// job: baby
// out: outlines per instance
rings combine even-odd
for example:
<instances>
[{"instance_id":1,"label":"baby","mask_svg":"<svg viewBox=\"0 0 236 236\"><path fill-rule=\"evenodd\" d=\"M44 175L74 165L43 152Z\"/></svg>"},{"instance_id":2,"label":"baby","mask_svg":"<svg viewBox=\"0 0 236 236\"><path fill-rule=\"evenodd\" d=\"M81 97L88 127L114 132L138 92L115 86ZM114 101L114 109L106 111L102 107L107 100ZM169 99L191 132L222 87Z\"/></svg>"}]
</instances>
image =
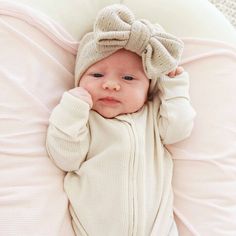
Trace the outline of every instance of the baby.
<instances>
[{"instance_id":1,"label":"baby","mask_svg":"<svg viewBox=\"0 0 236 236\"><path fill-rule=\"evenodd\" d=\"M93 31L85 35L81 41L76 62L75 77L75 88L65 92L60 102L53 111L51 115L47 138L47 149L50 157L58 167L67 172L64 182L64 187L69 199L73 225L76 235L103 236L147 236L151 235L166 236L178 235L173 216L173 197L171 185L172 175L172 162L170 154L164 145L177 142L189 136L192 130L195 113L190 103L188 92L189 88L188 74L178 65L183 48L183 43L175 37L167 33L158 25L152 24L146 20L136 20L132 12L126 7L122 5L111 5L100 11L95 22Z\"/></svg>"}]
</instances>

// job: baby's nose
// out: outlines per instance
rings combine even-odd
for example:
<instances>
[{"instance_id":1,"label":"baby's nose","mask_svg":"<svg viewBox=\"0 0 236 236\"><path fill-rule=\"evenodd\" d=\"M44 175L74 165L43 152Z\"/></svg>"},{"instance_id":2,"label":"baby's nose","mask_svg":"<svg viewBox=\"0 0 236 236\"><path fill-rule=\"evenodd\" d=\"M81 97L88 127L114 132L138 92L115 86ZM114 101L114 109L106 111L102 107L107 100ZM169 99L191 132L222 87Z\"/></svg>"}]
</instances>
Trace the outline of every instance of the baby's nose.
<instances>
[{"instance_id":1,"label":"baby's nose","mask_svg":"<svg viewBox=\"0 0 236 236\"><path fill-rule=\"evenodd\" d=\"M103 84L103 89L108 89L118 91L120 90L120 86L118 82L109 80L107 81Z\"/></svg>"}]
</instances>

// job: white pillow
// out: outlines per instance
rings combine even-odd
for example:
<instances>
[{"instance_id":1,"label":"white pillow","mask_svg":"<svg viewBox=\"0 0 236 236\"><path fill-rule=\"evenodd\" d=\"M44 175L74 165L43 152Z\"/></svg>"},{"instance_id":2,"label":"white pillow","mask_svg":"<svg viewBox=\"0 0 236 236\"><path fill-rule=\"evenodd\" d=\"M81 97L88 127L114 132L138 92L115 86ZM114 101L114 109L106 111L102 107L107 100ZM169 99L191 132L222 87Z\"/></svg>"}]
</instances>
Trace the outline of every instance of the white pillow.
<instances>
[{"instance_id":1,"label":"white pillow","mask_svg":"<svg viewBox=\"0 0 236 236\"><path fill-rule=\"evenodd\" d=\"M86 32L91 30L95 18L98 11L105 6L110 4L119 3L119 0L97 0L93 1L83 0L41 0L7 0L10 1L24 4L33 8L39 10L49 16L63 26L75 39L79 40Z\"/></svg>"},{"instance_id":2,"label":"white pillow","mask_svg":"<svg viewBox=\"0 0 236 236\"><path fill-rule=\"evenodd\" d=\"M58 0L7 0L23 3L40 10L57 21L59 23L76 39L80 39L84 33L92 29L92 25L97 12L105 5L122 2L133 10L138 17L146 18L154 22L160 23L166 30L181 37L200 37L221 40L232 43L236 43L236 33L233 27L217 9L208 2L208 0L137 0L126 0L122 1L114 0L98 0L94 1L80 0Z\"/></svg>"},{"instance_id":3,"label":"white pillow","mask_svg":"<svg viewBox=\"0 0 236 236\"><path fill-rule=\"evenodd\" d=\"M165 29L167 31L176 35L180 37L192 37L213 39L220 40L231 43L236 44L236 32L232 25L228 22L222 14L210 3L206 0L145 0L147 1L139 0L124 0L123 2L135 12L137 16L149 19L153 22L156 22L162 25Z\"/></svg>"}]
</instances>

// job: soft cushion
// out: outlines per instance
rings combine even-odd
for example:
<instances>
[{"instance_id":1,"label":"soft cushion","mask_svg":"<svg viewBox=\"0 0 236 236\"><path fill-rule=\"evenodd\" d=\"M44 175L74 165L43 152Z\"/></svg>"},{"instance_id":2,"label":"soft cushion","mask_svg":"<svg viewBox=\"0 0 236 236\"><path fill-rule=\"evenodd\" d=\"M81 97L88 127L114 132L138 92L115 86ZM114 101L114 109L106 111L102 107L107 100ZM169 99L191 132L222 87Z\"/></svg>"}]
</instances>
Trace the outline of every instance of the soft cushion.
<instances>
[{"instance_id":1,"label":"soft cushion","mask_svg":"<svg viewBox=\"0 0 236 236\"><path fill-rule=\"evenodd\" d=\"M73 72L75 56L77 45L70 37L53 23L29 9L0 3L0 86L1 90L0 97L0 201L0 235L15 235L74 236L68 211L68 201L63 189L63 179L64 175L48 158L45 147L45 137L49 116L52 109L58 102L63 90L73 87Z\"/></svg>"},{"instance_id":2,"label":"soft cushion","mask_svg":"<svg viewBox=\"0 0 236 236\"><path fill-rule=\"evenodd\" d=\"M158 22L169 32L181 37L201 37L221 40L232 43L236 43L236 33L234 28L216 8L207 0L136 0L125 0L121 1L117 0L98 0L94 1L84 0L69 0L59 0L61 1L53 0L7 0L15 2L23 3L32 7L38 9L54 19L59 23L76 39L80 39L84 33L91 29L98 10L109 4L118 3L123 3L129 7L139 17L146 18L154 22Z\"/></svg>"},{"instance_id":3,"label":"soft cushion","mask_svg":"<svg viewBox=\"0 0 236 236\"><path fill-rule=\"evenodd\" d=\"M175 197L175 213L181 236L196 235L232 236L236 235L235 219L236 219L236 151L236 110L234 109L236 102L236 98L235 94L236 88L235 74L236 62L236 47L220 42L206 40L190 39L184 39L185 47L182 64L186 70L190 73L191 82L190 93L193 105L197 112L194 129L191 137L184 141L168 147L174 157L174 166L173 185Z\"/></svg>"},{"instance_id":4,"label":"soft cushion","mask_svg":"<svg viewBox=\"0 0 236 236\"><path fill-rule=\"evenodd\" d=\"M58 102L62 93L73 86L73 77L74 63L77 45L69 35L53 21L49 17L54 19L76 39L80 39L83 34L91 29L93 21L98 10L104 6L118 1L111 0L101 1L71 0L69 5L67 0L58 1L52 0L10 0L0 2L0 85L1 89L0 98L0 136L0 235L31 235L58 236L73 235L67 207L68 201L63 191L63 180L64 174L54 166L48 158L45 149L45 136L50 112ZM236 216L236 197L234 185L236 181L235 160L235 116L234 107L236 103L234 94L235 88L235 78L232 73L235 69L235 49L222 42L236 44L236 32L225 18L206 0L150 0L146 1L138 0L126 0L125 3L140 17L144 17L162 24L165 29L182 37L206 38L208 40L191 39L184 39L186 47L182 63L191 76L191 88L190 93L193 104L197 112L196 124L191 138L168 148L173 154L175 167L174 172L173 184L175 195L175 214L181 236L201 235L232 236L236 235L234 223ZM48 17L24 6L29 6L44 12ZM26 4L21 6L10 5L11 2ZM223 42L213 41L208 39L220 40Z\"/></svg>"}]
</instances>

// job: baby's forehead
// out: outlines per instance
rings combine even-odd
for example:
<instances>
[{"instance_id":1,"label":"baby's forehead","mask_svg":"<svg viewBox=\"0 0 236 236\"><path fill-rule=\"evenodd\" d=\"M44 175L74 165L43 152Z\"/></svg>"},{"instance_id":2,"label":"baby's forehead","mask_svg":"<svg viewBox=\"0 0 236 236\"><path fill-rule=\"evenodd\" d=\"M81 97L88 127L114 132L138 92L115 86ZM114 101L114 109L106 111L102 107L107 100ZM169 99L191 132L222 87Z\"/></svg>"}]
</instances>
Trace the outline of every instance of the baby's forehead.
<instances>
[{"instance_id":1,"label":"baby's forehead","mask_svg":"<svg viewBox=\"0 0 236 236\"><path fill-rule=\"evenodd\" d=\"M89 67L89 69L93 69L97 68L102 69L112 69L129 70L139 70L143 71L143 69L142 58L138 55L137 54L127 50L123 49L122 49L120 50L119 50L109 56L98 61Z\"/></svg>"}]
</instances>

